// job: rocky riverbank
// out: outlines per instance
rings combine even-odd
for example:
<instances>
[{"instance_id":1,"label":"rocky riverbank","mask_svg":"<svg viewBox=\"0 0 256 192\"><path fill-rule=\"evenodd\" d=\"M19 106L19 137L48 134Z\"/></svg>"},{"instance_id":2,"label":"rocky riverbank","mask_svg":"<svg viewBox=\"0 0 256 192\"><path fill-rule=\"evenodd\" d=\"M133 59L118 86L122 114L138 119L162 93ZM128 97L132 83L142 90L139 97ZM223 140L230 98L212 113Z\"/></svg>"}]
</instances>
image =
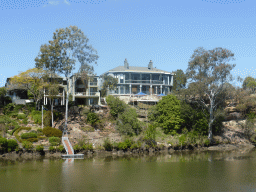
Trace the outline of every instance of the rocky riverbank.
<instances>
[{"instance_id":1,"label":"rocky riverbank","mask_svg":"<svg viewBox=\"0 0 256 192\"><path fill-rule=\"evenodd\" d=\"M143 148L135 149L131 150L129 149L125 151L121 150L111 150L113 151L100 150L84 151L80 151L79 154L85 154L84 158L94 157L95 156L105 158L103 157L111 156L115 157L116 156L122 157L123 156L136 156L147 155L151 156L164 153L165 154L169 153L170 154L174 153L175 152L189 151L193 152L208 151L218 151L222 152L227 151L248 151L252 150L255 146L251 144L221 144L212 146L207 147L183 148L178 149L178 148L175 149L170 146L171 147L167 147ZM66 153L55 152L51 152L47 150L46 150L42 152L30 151L25 151L13 152L7 153L0 155L0 159L5 160L24 160L29 159L54 158L61 159L63 154L65 154Z\"/></svg>"}]
</instances>

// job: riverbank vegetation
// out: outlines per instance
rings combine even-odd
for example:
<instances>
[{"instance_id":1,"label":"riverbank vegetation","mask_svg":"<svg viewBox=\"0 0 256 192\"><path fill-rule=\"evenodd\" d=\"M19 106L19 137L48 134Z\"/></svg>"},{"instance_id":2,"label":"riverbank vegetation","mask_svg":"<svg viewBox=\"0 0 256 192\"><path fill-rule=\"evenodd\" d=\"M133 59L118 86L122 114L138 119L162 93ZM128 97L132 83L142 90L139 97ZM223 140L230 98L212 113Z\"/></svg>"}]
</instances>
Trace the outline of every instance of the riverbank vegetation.
<instances>
[{"instance_id":1,"label":"riverbank vegetation","mask_svg":"<svg viewBox=\"0 0 256 192\"><path fill-rule=\"evenodd\" d=\"M236 65L230 63L234 58L234 54L227 49L217 48L210 50L199 48L195 50L189 61L187 71L177 70L171 94L162 97L155 105L143 104L130 105L116 97L110 95L106 97L107 105L104 110L97 110L83 106L75 106L67 93L65 109L60 107L54 107L52 102L40 110L39 101L42 96L44 87L50 86L54 89L51 96L51 102L56 96L54 86L41 81L44 74L55 72L65 74L66 78L70 77L76 58L82 63L78 74L84 74L86 79L88 74L92 74L93 68L85 63L85 53L81 51L84 47L72 45L75 37L80 33L81 41L87 39L78 28L72 26L68 28L57 30L52 41L47 45L41 46L40 53L36 59L36 68L22 73L14 78L12 82L26 89L35 102L24 105L16 105L10 102L10 98L3 96L8 92L4 87L0 89L0 132L1 136L0 141L1 153L15 150L19 152L19 147L29 150L43 151L45 147L52 151L65 151L59 140L63 130L70 131L74 129L67 124L74 122L80 125L75 129L78 135L87 135L91 132L99 131L103 140L102 144L94 145L93 140L78 137L74 132L71 141L76 152L84 150L104 149L108 151L115 150L134 150L142 148L170 147L174 149L192 149L196 147L204 147L221 143L227 144L233 142L224 136L224 122L230 120L236 120L238 125L242 132L236 133L238 138L244 138L252 143L256 142L255 126L256 114L256 99L255 95L256 81L253 77L246 77L241 88L233 86L232 82L234 79L230 73ZM108 89L116 89L117 82L112 78L106 78L104 85L104 95ZM117 141L109 138L109 133L118 134L121 140ZM140 105L142 105L147 117L139 118ZM65 53L75 48L75 51L70 59ZM99 57L95 54L90 55L91 62L95 62ZM62 64L56 62L63 53ZM66 36L71 36L71 42L67 42ZM218 140L215 136L222 136L223 140ZM44 60L46 55L48 60ZM51 52L52 48L56 51Z\"/></svg>"}]
</instances>

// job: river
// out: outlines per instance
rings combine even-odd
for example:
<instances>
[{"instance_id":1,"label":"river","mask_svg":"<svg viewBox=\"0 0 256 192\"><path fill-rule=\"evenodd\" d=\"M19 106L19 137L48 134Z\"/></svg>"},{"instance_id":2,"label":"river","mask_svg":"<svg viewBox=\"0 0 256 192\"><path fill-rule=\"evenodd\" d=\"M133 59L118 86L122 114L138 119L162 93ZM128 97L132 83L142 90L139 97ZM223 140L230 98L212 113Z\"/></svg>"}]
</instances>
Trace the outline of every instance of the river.
<instances>
[{"instance_id":1,"label":"river","mask_svg":"<svg viewBox=\"0 0 256 192\"><path fill-rule=\"evenodd\" d=\"M139 191L153 192L162 191L208 191L227 191L231 192L240 191L256 191L256 149L250 151L230 152L178 152L153 156L127 157L112 157L100 158L96 157L81 159L70 160L56 159L45 159L12 161L0 160L0 191L43 191L105 191L130 191L128 192Z\"/></svg>"}]
</instances>

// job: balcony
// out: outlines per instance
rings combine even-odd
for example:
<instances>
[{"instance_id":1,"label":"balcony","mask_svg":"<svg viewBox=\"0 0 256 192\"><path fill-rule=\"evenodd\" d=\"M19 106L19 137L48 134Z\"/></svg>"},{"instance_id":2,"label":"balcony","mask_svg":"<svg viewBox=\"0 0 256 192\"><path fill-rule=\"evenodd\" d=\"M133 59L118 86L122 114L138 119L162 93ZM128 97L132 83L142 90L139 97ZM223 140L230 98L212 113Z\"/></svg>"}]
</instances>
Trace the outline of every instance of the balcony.
<instances>
[{"instance_id":1,"label":"balcony","mask_svg":"<svg viewBox=\"0 0 256 192\"><path fill-rule=\"evenodd\" d=\"M75 96L100 96L100 92L75 92Z\"/></svg>"},{"instance_id":2,"label":"balcony","mask_svg":"<svg viewBox=\"0 0 256 192\"><path fill-rule=\"evenodd\" d=\"M157 80L150 80L152 81L148 80L125 80L125 83L130 83L135 84L133 83L138 84L163 84L163 81Z\"/></svg>"},{"instance_id":3,"label":"balcony","mask_svg":"<svg viewBox=\"0 0 256 192\"><path fill-rule=\"evenodd\" d=\"M97 82L90 82L90 86L97 86Z\"/></svg>"}]
</instances>

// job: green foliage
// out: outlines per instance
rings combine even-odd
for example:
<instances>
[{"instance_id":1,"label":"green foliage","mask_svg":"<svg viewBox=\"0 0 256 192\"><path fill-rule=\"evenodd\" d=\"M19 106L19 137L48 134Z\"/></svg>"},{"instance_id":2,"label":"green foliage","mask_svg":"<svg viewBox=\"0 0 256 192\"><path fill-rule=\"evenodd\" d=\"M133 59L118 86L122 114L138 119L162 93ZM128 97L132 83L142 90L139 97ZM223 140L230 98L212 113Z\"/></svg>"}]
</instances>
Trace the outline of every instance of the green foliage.
<instances>
[{"instance_id":1,"label":"green foliage","mask_svg":"<svg viewBox=\"0 0 256 192\"><path fill-rule=\"evenodd\" d=\"M173 82L173 86L172 90L177 91L178 91L185 88L186 82L187 84L187 79L185 73L184 74L183 70L179 69L173 72L173 73L177 74L174 77Z\"/></svg>"},{"instance_id":2,"label":"green foliage","mask_svg":"<svg viewBox=\"0 0 256 192\"><path fill-rule=\"evenodd\" d=\"M22 140L18 134L21 130L31 130L31 128L29 127L21 127L17 129L14 133L14 135L19 142L22 142Z\"/></svg>"},{"instance_id":3,"label":"green foliage","mask_svg":"<svg viewBox=\"0 0 256 192\"><path fill-rule=\"evenodd\" d=\"M22 121L23 124L27 125L28 123L28 118L24 118Z\"/></svg>"},{"instance_id":4,"label":"green foliage","mask_svg":"<svg viewBox=\"0 0 256 192\"><path fill-rule=\"evenodd\" d=\"M95 113L88 113L87 118L87 122L91 124L91 125L95 125L96 122L99 121L99 118L97 114Z\"/></svg>"},{"instance_id":5,"label":"green foliage","mask_svg":"<svg viewBox=\"0 0 256 192\"><path fill-rule=\"evenodd\" d=\"M33 110L31 113L32 119L33 119L35 124L39 124L40 126L42 123L42 112L40 111Z\"/></svg>"},{"instance_id":6,"label":"green foliage","mask_svg":"<svg viewBox=\"0 0 256 192\"><path fill-rule=\"evenodd\" d=\"M34 142L38 142L38 138L30 138L22 140L24 141L28 141L33 143Z\"/></svg>"},{"instance_id":7,"label":"green foliage","mask_svg":"<svg viewBox=\"0 0 256 192\"><path fill-rule=\"evenodd\" d=\"M137 117L136 109L131 108L127 107L124 111L123 113L119 114L117 121L117 130L122 134L131 136L135 134L137 134L138 135L141 131L141 125Z\"/></svg>"},{"instance_id":8,"label":"green foliage","mask_svg":"<svg viewBox=\"0 0 256 192\"><path fill-rule=\"evenodd\" d=\"M49 142L51 145L52 146L58 146L60 143L61 139L58 137L56 137L52 136L54 137L49 137Z\"/></svg>"},{"instance_id":9,"label":"green foliage","mask_svg":"<svg viewBox=\"0 0 256 192\"><path fill-rule=\"evenodd\" d=\"M11 149L11 151L14 151L15 149L18 145L17 141L13 139L8 139L10 140L7 140L8 145L8 149Z\"/></svg>"},{"instance_id":10,"label":"green foliage","mask_svg":"<svg viewBox=\"0 0 256 192\"><path fill-rule=\"evenodd\" d=\"M56 147L52 146L50 146L49 149L50 152L55 152L56 151Z\"/></svg>"},{"instance_id":11,"label":"green foliage","mask_svg":"<svg viewBox=\"0 0 256 192\"><path fill-rule=\"evenodd\" d=\"M150 114L149 119L152 121L156 122L159 127L163 127L162 128L166 134L168 133L175 134L180 131L181 127L181 123L182 124L184 120L181 117L181 111L180 113L181 108L180 101L173 95L169 95L162 97L162 98L153 109L153 112Z\"/></svg>"},{"instance_id":12,"label":"green foliage","mask_svg":"<svg viewBox=\"0 0 256 192\"><path fill-rule=\"evenodd\" d=\"M52 120L51 111L46 111L43 118L43 122L44 126L49 127L50 127L52 122L51 123Z\"/></svg>"},{"instance_id":13,"label":"green foliage","mask_svg":"<svg viewBox=\"0 0 256 192\"><path fill-rule=\"evenodd\" d=\"M83 143L82 149L85 150L91 150L89 151L93 150L93 145L90 143L85 143L84 145Z\"/></svg>"},{"instance_id":14,"label":"green foliage","mask_svg":"<svg viewBox=\"0 0 256 192\"><path fill-rule=\"evenodd\" d=\"M109 107L110 105L110 113L113 117L117 118L118 116L118 114L120 114L124 112L127 107L127 105L117 97L115 97L111 95L109 95L106 99L106 101L108 105Z\"/></svg>"},{"instance_id":15,"label":"green foliage","mask_svg":"<svg viewBox=\"0 0 256 192\"><path fill-rule=\"evenodd\" d=\"M53 112L54 120L57 121L63 119L63 116L61 112L55 111Z\"/></svg>"},{"instance_id":16,"label":"green foliage","mask_svg":"<svg viewBox=\"0 0 256 192\"><path fill-rule=\"evenodd\" d=\"M25 150L29 151L33 149L34 147L32 143L33 142L27 141L23 141L22 144L23 148L25 148Z\"/></svg>"},{"instance_id":17,"label":"green foliage","mask_svg":"<svg viewBox=\"0 0 256 192\"><path fill-rule=\"evenodd\" d=\"M33 138L37 138L37 134L32 132L28 132L30 133L25 133L21 134L21 138L24 139Z\"/></svg>"},{"instance_id":18,"label":"green foliage","mask_svg":"<svg viewBox=\"0 0 256 192\"><path fill-rule=\"evenodd\" d=\"M149 125L145 132L145 135L144 139L149 146L154 146L156 142L155 143L156 137L156 127L152 125Z\"/></svg>"},{"instance_id":19,"label":"green foliage","mask_svg":"<svg viewBox=\"0 0 256 192\"><path fill-rule=\"evenodd\" d=\"M104 80L101 92L101 96L104 97L106 96L108 88L110 89L108 90L114 90L117 86L118 81L117 78L111 77L113 76L104 75L103 78Z\"/></svg>"},{"instance_id":20,"label":"green foliage","mask_svg":"<svg viewBox=\"0 0 256 192\"><path fill-rule=\"evenodd\" d=\"M6 115L10 114L14 109L15 108L15 104L14 103L11 103L7 104L4 108L3 113Z\"/></svg>"},{"instance_id":21,"label":"green foliage","mask_svg":"<svg viewBox=\"0 0 256 192\"><path fill-rule=\"evenodd\" d=\"M62 131L61 130L50 127L47 127L43 128L43 130L44 135L46 135L48 137L53 137L51 136L58 137L62 137Z\"/></svg>"},{"instance_id":22,"label":"green foliage","mask_svg":"<svg viewBox=\"0 0 256 192\"><path fill-rule=\"evenodd\" d=\"M22 113L19 113L17 117L17 119L25 119L26 117L26 115Z\"/></svg>"},{"instance_id":23,"label":"green foliage","mask_svg":"<svg viewBox=\"0 0 256 192\"><path fill-rule=\"evenodd\" d=\"M90 126L85 126L87 127L81 127L81 131L82 130L86 132L94 132L94 128Z\"/></svg>"},{"instance_id":24,"label":"green foliage","mask_svg":"<svg viewBox=\"0 0 256 192\"><path fill-rule=\"evenodd\" d=\"M106 151L112 151L113 146L112 145L110 140L108 139L110 138L106 138L104 141L103 146L104 147Z\"/></svg>"},{"instance_id":25,"label":"green foliage","mask_svg":"<svg viewBox=\"0 0 256 192\"><path fill-rule=\"evenodd\" d=\"M36 147L36 151L39 152L43 152L44 150L44 146L42 145L37 145Z\"/></svg>"},{"instance_id":26,"label":"green foliage","mask_svg":"<svg viewBox=\"0 0 256 192\"><path fill-rule=\"evenodd\" d=\"M59 145L57 148L57 152L58 151L62 153L65 152L65 149L63 145Z\"/></svg>"},{"instance_id":27,"label":"green foliage","mask_svg":"<svg viewBox=\"0 0 256 192\"><path fill-rule=\"evenodd\" d=\"M6 138L0 138L0 150L1 152L5 152L6 151L8 147L8 143Z\"/></svg>"},{"instance_id":28,"label":"green foliage","mask_svg":"<svg viewBox=\"0 0 256 192\"><path fill-rule=\"evenodd\" d=\"M195 131L204 135L207 135L208 131L208 121L209 115L207 111L205 111L205 114L204 114L202 110L198 105L194 104L189 104L184 101L182 102L181 103L181 118L184 120L181 126L181 128L185 128L189 130L187 131ZM207 116L205 116L206 113Z\"/></svg>"}]
</instances>

